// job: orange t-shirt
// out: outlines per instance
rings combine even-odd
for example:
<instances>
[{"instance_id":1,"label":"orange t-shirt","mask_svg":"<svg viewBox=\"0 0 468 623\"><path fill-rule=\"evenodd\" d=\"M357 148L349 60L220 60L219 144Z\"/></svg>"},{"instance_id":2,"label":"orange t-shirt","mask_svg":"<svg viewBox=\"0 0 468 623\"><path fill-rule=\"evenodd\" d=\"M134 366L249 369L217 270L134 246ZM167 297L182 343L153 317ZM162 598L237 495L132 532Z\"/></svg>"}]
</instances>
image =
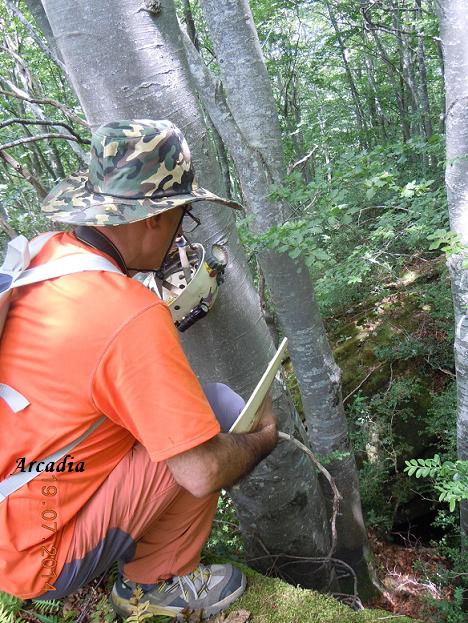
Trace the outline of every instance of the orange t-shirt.
<instances>
[{"instance_id":1,"label":"orange t-shirt","mask_svg":"<svg viewBox=\"0 0 468 623\"><path fill-rule=\"evenodd\" d=\"M107 418L91 435L70 452L67 465L84 462L84 471L44 472L0 503L0 589L25 599L35 597L49 590L63 566L73 534L76 515L137 440L146 448L152 460L158 462L195 447L216 435L221 429L183 352L169 310L161 300L137 281L115 273L93 271L64 276L21 288L15 292L1 341L0 358L0 380L22 393L32 403L17 415L0 399L0 482L15 470L20 459L24 457L25 465L45 458L74 441L104 414ZM72 234L62 233L50 239L32 265L73 254L97 252L76 240Z\"/></svg>"}]
</instances>

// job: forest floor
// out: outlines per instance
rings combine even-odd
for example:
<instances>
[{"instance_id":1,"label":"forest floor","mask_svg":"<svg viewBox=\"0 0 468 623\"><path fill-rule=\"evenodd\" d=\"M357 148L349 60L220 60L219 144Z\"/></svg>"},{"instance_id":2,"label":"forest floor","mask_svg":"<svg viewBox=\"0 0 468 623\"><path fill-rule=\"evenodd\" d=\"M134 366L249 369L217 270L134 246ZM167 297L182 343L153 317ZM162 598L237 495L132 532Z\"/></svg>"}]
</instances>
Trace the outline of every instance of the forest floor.
<instances>
[{"instance_id":1,"label":"forest floor","mask_svg":"<svg viewBox=\"0 0 468 623\"><path fill-rule=\"evenodd\" d=\"M436 585L428 581L423 571L416 571L419 565L424 565L435 573L436 567L445 562L433 549L415 544L407 546L386 543L371 534L370 538L380 581L386 589L382 597L365 604L366 610L356 612L332 598L312 591L294 587L280 580L264 576L244 568L248 575L249 587L243 597L227 612L209 620L214 623L371 623L389 620L393 623L409 623L417 621L423 623L434 623L437 619L427 602L428 596L437 599L450 596L442 593ZM104 623L115 620L108 603L108 597L113 581L110 576L103 576L60 602L60 608L55 611L55 621L75 620L81 623ZM38 612L35 608L30 610L31 618L27 617L27 610L22 610L21 615L22 620L38 623L38 619L34 615ZM190 613L185 620L189 623L200 623L200 613ZM172 620L165 617L155 617L146 623L164 623Z\"/></svg>"},{"instance_id":2,"label":"forest floor","mask_svg":"<svg viewBox=\"0 0 468 623\"><path fill-rule=\"evenodd\" d=\"M437 614L434 608L430 606L429 600L448 599L452 596L427 578L427 573L436 576L438 567L450 568L448 562L441 557L434 548L423 546L416 542L403 545L388 543L371 534L370 540L375 559L379 579L385 589L383 596L364 605L370 608L380 608L392 613L405 615L429 623L435 623Z\"/></svg>"},{"instance_id":3,"label":"forest floor","mask_svg":"<svg viewBox=\"0 0 468 623\"><path fill-rule=\"evenodd\" d=\"M263 576L245 567L244 570L248 577L248 590L229 610L209 619L209 623L376 623L390 619L392 623L416 623L417 620L408 618L402 614L390 614L379 605L359 611L355 611L331 597L311 590L298 588L274 578ZM20 613L22 620L31 623L64 623L73 620L79 623L110 623L116 619L108 604L109 578L103 576L57 604L60 606L54 613L55 617L37 617L37 611L23 609ZM200 612L191 612L186 614L185 622L190 623L201 623ZM174 620L165 617L146 618L146 623L168 623ZM142 608L139 619L135 615L132 621L144 621L147 616Z\"/></svg>"}]
</instances>

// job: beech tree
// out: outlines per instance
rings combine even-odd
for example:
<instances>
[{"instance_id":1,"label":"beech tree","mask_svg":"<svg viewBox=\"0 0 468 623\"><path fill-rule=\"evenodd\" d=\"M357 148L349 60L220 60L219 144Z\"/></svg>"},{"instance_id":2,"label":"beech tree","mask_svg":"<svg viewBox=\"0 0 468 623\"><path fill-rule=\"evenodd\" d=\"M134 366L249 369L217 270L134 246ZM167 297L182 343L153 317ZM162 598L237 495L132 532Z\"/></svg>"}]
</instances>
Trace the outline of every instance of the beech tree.
<instances>
[{"instance_id":1,"label":"beech tree","mask_svg":"<svg viewBox=\"0 0 468 623\"><path fill-rule=\"evenodd\" d=\"M186 40L189 63L198 91L202 96L212 120L228 148L237 170L243 195L248 209L254 215L253 230L258 235L265 234L271 227L280 227L294 216L287 202L269 199L273 183L280 187L284 180L286 169L276 107L248 0L225 0L221 5L213 0L202 0L201 4L219 66L225 98L219 95L212 76L190 42ZM266 249L259 254L259 262L272 298L282 329L289 339L289 352L300 387L308 430L309 442L313 451L323 456L338 452L343 456L328 465L342 497L337 524L337 542L335 555L349 564L358 575L360 595L373 592L373 576L365 526L363 522L356 465L349 441L341 394L340 371L334 360L316 300L308 269L301 258L292 259L288 254Z\"/></svg>"},{"instance_id":2,"label":"beech tree","mask_svg":"<svg viewBox=\"0 0 468 623\"><path fill-rule=\"evenodd\" d=\"M468 224L468 118L466 103L468 99L468 16L466 10L466 3L461 0L441 0L440 7L441 35L444 55L446 95L446 149L447 153L446 174L446 182L451 230L458 236L457 252L449 257L448 264L451 277L455 317L455 339L454 343L458 406L457 415L457 440L458 456L460 460L468 460L468 316L467 312L468 300L467 266ZM468 539L468 499L460 502L461 534Z\"/></svg>"},{"instance_id":3,"label":"beech tree","mask_svg":"<svg viewBox=\"0 0 468 623\"><path fill-rule=\"evenodd\" d=\"M112 119L123 118L170 118L182 129L190 145L198 178L207 187L221 194L225 192L222 175L197 97L191 85L173 1L151 2L82 0L72 3L55 0L43 0L43 13L38 0L29 0L28 4L38 18L44 33L51 32L72 84L92 128ZM207 322L201 323L184 337L183 342L192 364L202 381L223 380L246 398L260 377L274 349L235 229L234 217L229 211L206 205L199 211L203 224L201 235L207 246L216 242L226 245L229 253L226 282L218 303ZM281 554L322 557L330 552L330 538L326 510L318 480L309 460L301 451L287 443L280 443L270 459L262 464L241 487L236 498L243 514L250 517L248 531L244 523L247 545L262 543L262 555L271 567L271 554L281 565ZM307 562L288 568L288 579L323 588L330 586L329 573L324 565L315 566ZM278 401L281 429L292 430L291 408L283 396Z\"/></svg>"}]
</instances>

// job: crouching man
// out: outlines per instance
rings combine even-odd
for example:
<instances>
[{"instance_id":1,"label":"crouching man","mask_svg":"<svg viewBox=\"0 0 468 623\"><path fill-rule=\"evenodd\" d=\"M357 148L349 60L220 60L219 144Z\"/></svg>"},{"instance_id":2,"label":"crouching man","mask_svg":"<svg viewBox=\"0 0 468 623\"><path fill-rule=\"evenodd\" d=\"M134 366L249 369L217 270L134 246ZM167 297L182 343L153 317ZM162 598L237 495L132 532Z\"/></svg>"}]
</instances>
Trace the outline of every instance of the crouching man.
<instances>
[{"instance_id":1,"label":"crouching man","mask_svg":"<svg viewBox=\"0 0 468 623\"><path fill-rule=\"evenodd\" d=\"M21 393L30 403L17 413L4 399L0 403L0 589L22 598L58 599L73 592L119 561L120 574L110 596L116 611L125 616L131 613L131 595L139 584L152 613L177 616L183 608L203 609L205 618L230 605L245 589L245 576L233 565L200 565L200 552L209 535L220 489L230 487L272 451L277 442L277 428L270 402L264 403L259 424L251 434L226 434L244 405L242 399L222 383L201 387L183 352L167 305L133 277L138 272L160 269L175 239L190 220L191 203L202 200L220 203L236 209L238 205L201 188L194 188L189 148L180 131L170 121L117 121L100 127L93 136L89 170L61 182L45 200L44 210L52 220L74 225L72 232L53 235L34 259L33 267L52 261L85 260L92 254L105 258L116 270L92 270L63 275L15 290L2 337L0 352L0 382ZM81 470L43 470L15 489L10 482L21 457L25 468L33 462L49 465L67 455Z\"/></svg>"}]
</instances>

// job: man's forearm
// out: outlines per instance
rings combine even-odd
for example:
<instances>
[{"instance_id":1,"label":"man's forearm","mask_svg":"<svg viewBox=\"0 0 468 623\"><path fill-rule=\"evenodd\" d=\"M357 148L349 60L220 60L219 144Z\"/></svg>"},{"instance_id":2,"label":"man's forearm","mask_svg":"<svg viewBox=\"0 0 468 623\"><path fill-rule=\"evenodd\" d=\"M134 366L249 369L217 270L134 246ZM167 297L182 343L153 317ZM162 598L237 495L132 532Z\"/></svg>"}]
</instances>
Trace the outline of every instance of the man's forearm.
<instances>
[{"instance_id":1,"label":"man's forearm","mask_svg":"<svg viewBox=\"0 0 468 623\"><path fill-rule=\"evenodd\" d=\"M248 473L264 458L272 451L276 444L278 438L276 426L267 426L259 430L251 433L229 434L221 433L194 449L168 460L169 467L176 481L198 497L204 496L223 488L229 488Z\"/></svg>"},{"instance_id":2,"label":"man's forearm","mask_svg":"<svg viewBox=\"0 0 468 623\"><path fill-rule=\"evenodd\" d=\"M277 431L268 427L257 432L245 433L220 434L211 441L212 449L219 460L219 468L216 474L212 474L213 490L230 487L243 477L250 473L255 466L271 452L276 445L278 438Z\"/></svg>"}]
</instances>

